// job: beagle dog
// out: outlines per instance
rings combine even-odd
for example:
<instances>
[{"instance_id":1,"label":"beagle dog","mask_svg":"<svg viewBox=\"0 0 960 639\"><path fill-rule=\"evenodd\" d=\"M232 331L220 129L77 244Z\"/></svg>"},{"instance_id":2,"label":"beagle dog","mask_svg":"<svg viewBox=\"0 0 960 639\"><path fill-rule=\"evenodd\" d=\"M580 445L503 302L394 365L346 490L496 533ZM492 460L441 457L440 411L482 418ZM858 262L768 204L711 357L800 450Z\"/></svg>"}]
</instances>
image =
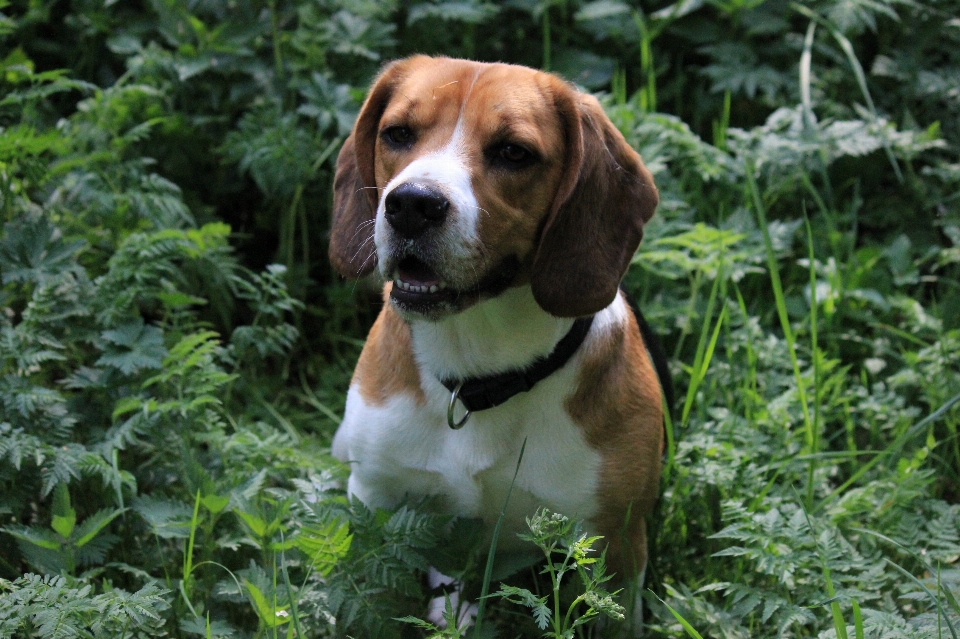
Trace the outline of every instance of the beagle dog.
<instances>
[{"instance_id":1,"label":"beagle dog","mask_svg":"<svg viewBox=\"0 0 960 639\"><path fill-rule=\"evenodd\" d=\"M342 276L358 279L376 269L384 281L384 306L366 341L349 388L344 418L333 440L332 454L351 465L347 491L372 507L390 508L408 496L432 496L451 514L496 523L512 486L499 547L526 530L525 519L541 506L585 521L591 533L605 536L609 569L629 578L646 567L646 516L658 497L663 431L661 388L645 337L619 285L659 200L650 172L606 116L597 100L550 74L520 66L417 56L389 64L376 79L337 161L330 259Z\"/></svg>"}]
</instances>

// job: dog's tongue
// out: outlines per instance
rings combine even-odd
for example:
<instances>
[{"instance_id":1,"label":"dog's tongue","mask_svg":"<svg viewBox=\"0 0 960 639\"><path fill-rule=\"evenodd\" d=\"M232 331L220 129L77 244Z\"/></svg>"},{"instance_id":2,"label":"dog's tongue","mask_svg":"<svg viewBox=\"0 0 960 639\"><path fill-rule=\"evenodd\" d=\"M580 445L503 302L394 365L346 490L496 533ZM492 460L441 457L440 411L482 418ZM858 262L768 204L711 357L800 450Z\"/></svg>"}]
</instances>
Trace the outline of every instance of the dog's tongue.
<instances>
[{"instance_id":1,"label":"dog's tongue","mask_svg":"<svg viewBox=\"0 0 960 639\"><path fill-rule=\"evenodd\" d=\"M418 260L413 258L406 258L398 266L398 276L400 280L409 284L419 286L427 286L438 285L440 281L439 277L426 265Z\"/></svg>"}]
</instances>

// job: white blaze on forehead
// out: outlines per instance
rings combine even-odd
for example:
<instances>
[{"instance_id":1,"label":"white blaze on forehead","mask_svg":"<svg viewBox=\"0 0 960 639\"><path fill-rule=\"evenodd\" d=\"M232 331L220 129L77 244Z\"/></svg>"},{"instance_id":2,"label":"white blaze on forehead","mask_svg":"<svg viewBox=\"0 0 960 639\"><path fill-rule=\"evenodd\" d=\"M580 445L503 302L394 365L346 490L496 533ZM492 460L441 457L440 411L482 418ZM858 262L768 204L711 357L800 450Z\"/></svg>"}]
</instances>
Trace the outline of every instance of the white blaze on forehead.
<instances>
[{"instance_id":1,"label":"white blaze on forehead","mask_svg":"<svg viewBox=\"0 0 960 639\"><path fill-rule=\"evenodd\" d=\"M473 253L479 242L478 236L480 208L474 192L468 163L464 112L473 84L471 84L460 110L456 124L449 140L442 148L414 160L388 182L381 194L376 216L375 241L378 251L382 256L388 253L392 234L387 231L385 217L385 199L394 188L405 183L415 183L428 184L438 189L450 202L448 216L442 232L452 258L465 257ZM384 273L385 278L392 274Z\"/></svg>"}]
</instances>

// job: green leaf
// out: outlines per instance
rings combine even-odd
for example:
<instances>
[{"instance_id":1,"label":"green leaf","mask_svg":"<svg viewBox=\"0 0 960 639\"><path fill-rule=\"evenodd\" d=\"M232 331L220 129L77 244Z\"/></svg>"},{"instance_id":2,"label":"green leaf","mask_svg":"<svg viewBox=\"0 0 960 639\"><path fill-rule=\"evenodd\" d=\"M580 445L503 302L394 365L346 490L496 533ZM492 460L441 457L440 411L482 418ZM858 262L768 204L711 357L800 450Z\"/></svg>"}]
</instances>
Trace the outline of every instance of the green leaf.
<instances>
[{"instance_id":1,"label":"green leaf","mask_svg":"<svg viewBox=\"0 0 960 639\"><path fill-rule=\"evenodd\" d=\"M66 516L53 515L51 526L55 531L65 539L69 538L75 527L76 521L76 512L70 512L72 513Z\"/></svg>"},{"instance_id":2,"label":"green leaf","mask_svg":"<svg viewBox=\"0 0 960 639\"><path fill-rule=\"evenodd\" d=\"M157 298L163 305L169 309L178 309L188 307L194 305L206 305L208 301L202 298L186 294L179 291L172 291L170 292L162 292L157 294Z\"/></svg>"},{"instance_id":3,"label":"green leaf","mask_svg":"<svg viewBox=\"0 0 960 639\"><path fill-rule=\"evenodd\" d=\"M586 50L565 47L561 47L556 50L552 62L552 70L573 82L592 90L596 90L609 83L615 69L616 63L613 58L599 55Z\"/></svg>"},{"instance_id":4,"label":"green leaf","mask_svg":"<svg viewBox=\"0 0 960 639\"><path fill-rule=\"evenodd\" d=\"M52 514L56 516L71 517L76 518L76 514L71 504L68 486L65 482L61 482L55 488L53 493L52 510ZM63 536L68 537L69 533Z\"/></svg>"},{"instance_id":5,"label":"green leaf","mask_svg":"<svg viewBox=\"0 0 960 639\"><path fill-rule=\"evenodd\" d=\"M0 245L0 271L3 283L17 282L39 284L51 276L57 275L71 266L75 256L84 246L84 241L67 242L63 238L60 230L54 226L46 216L27 215L4 225Z\"/></svg>"},{"instance_id":6,"label":"green leaf","mask_svg":"<svg viewBox=\"0 0 960 639\"><path fill-rule=\"evenodd\" d=\"M192 513L192 507L188 504L181 502L164 500L156 497L148 496L142 496L137 498L133 505L134 510L146 520L154 534L161 538L168 539L184 539L189 537L190 524Z\"/></svg>"},{"instance_id":7,"label":"green leaf","mask_svg":"<svg viewBox=\"0 0 960 639\"><path fill-rule=\"evenodd\" d=\"M101 509L93 515L89 517L77 528L76 533L77 538L73 545L79 548L84 546L97 536L100 532L116 518L127 509L119 509L112 511L109 509Z\"/></svg>"},{"instance_id":8,"label":"green leaf","mask_svg":"<svg viewBox=\"0 0 960 639\"><path fill-rule=\"evenodd\" d=\"M103 355L98 359L97 364L111 366L128 375L144 369L159 369L167 352L164 346L162 330L152 325L146 325L140 316L115 329L101 332L101 337L108 344Z\"/></svg>"},{"instance_id":9,"label":"green leaf","mask_svg":"<svg viewBox=\"0 0 960 639\"><path fill-rule=\"evenodd\" d=\"M234 512L241 518L257 538L264 538L267 532L267 523L261 518L253 513L249 513L237 508Z\"/></svg>"},{"instance_id":10,"label":"green leaf","mask_svg":"<svg viewBox=\"0 0 960 639\"><path fill-rule=\"evenodd\" d=\"M334 520L321 527L303 526L294 540L294 545L305 554L314 570L324 577L328 576L334 567L349 551L353 537L350 533L348 524L338 520Z\"/></svg>"},{"instance_id":11,"label":"green leaf","mask_svg":"<svg viewBox=\"0 0 960 639\"><path fill-rule=\"evenodd\" d=\"M699 632L677 611L658 596L650 590L654 597L664 605L681 625L688 635L693 639L703 639Z\"/></svg>"},{"instance_id":12,"label":"green leaf","mask_svg":"<svg viewBox=\"0 0 960 639\"><path fill-rule=\"evenodd\" d=\"M47 530L33 528L21 525L4 527L1 530L21 541L49 550L59 551L62 545L60 540L51 532Z\"/></svg>"},{"instance_id":13,"label":"green leaf","mask_svg":"<svg viewBox=\"0 0 960 639\"><path fill-rule=\"evenodd\" d=\"M118 400L111 416L113 420L125 414L143 409L154 410L158 406L155 400L146 400L136 395L122 398Z\"/></svg>"},{"instance_id":14,"label":"green leaf","mask_svg":"<svg viewBox=\"0 0 960 639\"><path fill-rule=\"evenodd\" d=\"M584 4L575 14L574 19L579 22L584 21L596 20L627 15L630 13L630 7L622 2L611 0L597 0Z\"/></svg>"},{"instance_id":15,"label":"green leaf","mask_svg":"<svg viewBox=\"0 0 960 639\"><path fill-rule=\"evenodd\" d=\"M288 606L276 607L273 603L268 601L259 588L249 580L244 579L243 583L249 593L254 609L258 616L268 628L274 628L289 622L290 618L287 610Z\"/></svg>"},{"instance_id":16,"label":"green leaf","mask_svg":"<svg viewBox=\"0 0 960 639\"><path fill-rule=\"evenodd\" d=\"M219 496L212 494L202 497L201 502L202 505L213 514L217 514L223 510L230 502L230 496Z\"/></svg>"},{"instance_id":17,"label":"green leaf","mask_svg":"<svg viewBox=\"0 0 960 639\"><path fill-rule=\"evenodd\" d=\"M418 628L432 632L437 633L441 632L441 629L431 623L412 616L407 616L401 617L394 618L394 620L413 625Z\"/></svg>"},{"instance_id":18,"label":"green leaf","mask_svg":"<svg viewBox=\"0 0 960 639\"><path fill-rule=\"evenodd\" d=\"M552 611L547 605L548 596L538 597L527 589L501 584L500 590L490 596L498 596L516 604L530 608L537 626L542 630L546 629L549 624L552 617Z\"/></svg>"},{"instance_id":19,"label":"green leaf","mask_svg":"<svg viewBox=\"0 0 960 639\"><path fill-rule=\"evenodd\" d=\"M425 2L412 5L408 11L407 24L412 25L426 18L436 18L447 21L456 21L471 24L480 24L500 11L495 4L473 0L465 1L447 1L437 4Z\"/></svg>"}]
</instances>

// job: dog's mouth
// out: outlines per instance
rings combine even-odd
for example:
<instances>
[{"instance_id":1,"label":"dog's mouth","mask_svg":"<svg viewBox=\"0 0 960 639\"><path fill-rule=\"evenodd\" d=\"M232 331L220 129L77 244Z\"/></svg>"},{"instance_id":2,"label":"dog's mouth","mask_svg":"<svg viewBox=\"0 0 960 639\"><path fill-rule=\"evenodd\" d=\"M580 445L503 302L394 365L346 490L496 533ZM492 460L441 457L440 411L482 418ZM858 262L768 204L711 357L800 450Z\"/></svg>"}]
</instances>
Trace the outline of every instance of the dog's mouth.
<instances>
[{"instance_id":1,"label":"dog's mouth","mask_svg":"<svg viewBox=\"0 0 960 639\"><path fill-rule=\"evenodd\" d=\"M448 285L430 266L413 256L408 256L399 262L396 267L391 296L396 300L408 305L430 305L451 299L455 296L455 292Z\"/></svg>"},{"instance_id":2,"label":"dog's mouth","mask_svg":"<svg viewBox=\"0 0 960 639\"><path fill-rule=\"evenodd\" d=\"M447 282L428 264L414 256L407 256L398 262L394 270L393 284L390 294L391 299L403 310L429 316L462 310L482 298L496 296L508 288L513 282L519 270L519 260L514 256L506 258L474 285L462 290L455 288Z\"/></svg>"}]
</instances>

